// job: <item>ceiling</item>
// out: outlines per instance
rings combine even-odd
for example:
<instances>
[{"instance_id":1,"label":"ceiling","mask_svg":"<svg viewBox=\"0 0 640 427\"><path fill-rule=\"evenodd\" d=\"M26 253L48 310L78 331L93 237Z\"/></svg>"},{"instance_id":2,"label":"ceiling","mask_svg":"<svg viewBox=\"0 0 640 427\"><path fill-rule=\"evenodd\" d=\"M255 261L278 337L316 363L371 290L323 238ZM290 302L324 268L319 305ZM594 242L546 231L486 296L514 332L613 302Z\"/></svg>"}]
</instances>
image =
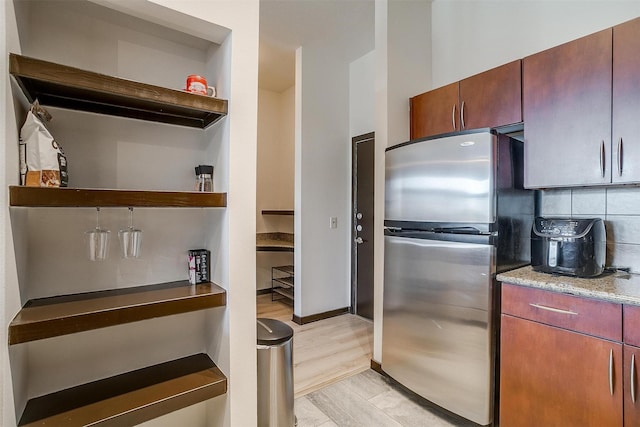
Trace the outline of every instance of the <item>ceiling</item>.
<instances>
[{"instance_id":1,"label":"ceiling","mask_svg":"<svg viewBox=\"0 0 640 427\"><path fill-rule=\"evenodd\" d=\"M260 0L260 11L259 88L280 93L294 85L295 69L295 50L299 47L321 40L325 43L330 43L336 46L336 51L345 56L348 61L355 60L374 49L374 0Z\"/></svg>"}]
</instances>

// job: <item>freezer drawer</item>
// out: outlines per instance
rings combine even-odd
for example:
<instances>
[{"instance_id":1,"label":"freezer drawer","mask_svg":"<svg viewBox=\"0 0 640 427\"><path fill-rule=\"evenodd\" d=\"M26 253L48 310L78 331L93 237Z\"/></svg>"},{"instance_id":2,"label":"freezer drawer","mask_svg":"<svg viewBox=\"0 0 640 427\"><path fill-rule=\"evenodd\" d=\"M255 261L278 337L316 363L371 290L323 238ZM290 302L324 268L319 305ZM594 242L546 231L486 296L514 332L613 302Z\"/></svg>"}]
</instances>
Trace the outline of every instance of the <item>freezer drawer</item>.
<instances>
[{"instance_id":1,"label":"freezer drawer","mask_svg":"<svg viewBox=\"0 0 640 427\"><path fill-rule=\"evenodd\" d=\"M494 247L489 245L385 236L385 267L383 308L382 369L393 378L418 394L444 408L482 425L491 423L493 416L493 390L492 297L494 273Z\"/></svg>"}]
</instances>

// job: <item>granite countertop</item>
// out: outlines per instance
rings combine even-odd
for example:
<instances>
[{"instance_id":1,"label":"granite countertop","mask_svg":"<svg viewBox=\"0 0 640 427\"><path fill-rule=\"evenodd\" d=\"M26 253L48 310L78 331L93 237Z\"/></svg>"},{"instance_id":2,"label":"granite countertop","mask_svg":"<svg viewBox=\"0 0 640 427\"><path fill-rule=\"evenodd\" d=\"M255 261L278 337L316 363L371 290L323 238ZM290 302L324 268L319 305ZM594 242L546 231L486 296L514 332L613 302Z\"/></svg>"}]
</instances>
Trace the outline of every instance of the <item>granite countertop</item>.
<instances>
[{"instance_id":1,"label":"granite countertop","mask_svg":"<svg viewBox=\"0 0 640 427\"><path fill-rule=\"evenodd\" d=\"M533 271L531 266L524 267L498 274L496 279L503 282L543 289L573 295L600 299L607 301L640 306L640 275L621 272L607 272L595 278L579 278L545 273Z\"/></svg>"}]
</instances>

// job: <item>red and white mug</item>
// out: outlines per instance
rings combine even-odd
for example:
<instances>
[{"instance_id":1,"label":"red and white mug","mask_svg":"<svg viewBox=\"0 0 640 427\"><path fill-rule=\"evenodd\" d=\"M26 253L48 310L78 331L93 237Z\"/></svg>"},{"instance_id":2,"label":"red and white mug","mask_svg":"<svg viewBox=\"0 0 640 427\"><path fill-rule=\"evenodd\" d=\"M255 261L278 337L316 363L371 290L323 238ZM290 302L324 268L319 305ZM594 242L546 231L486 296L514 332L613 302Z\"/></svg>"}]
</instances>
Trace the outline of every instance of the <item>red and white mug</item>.
<instances>
[{"instance_id":1,"label":"red and white mug","mask_svg":"<svg viewBox=\"0 0 640 427\"><path fill-rule=\"evenodd\" d=\"M201 76L197 75L188 75L186 82L186 90L187 92L215 97L216 93L215 87L208 86L205 78Z\"/></svg>"}]
</instances>

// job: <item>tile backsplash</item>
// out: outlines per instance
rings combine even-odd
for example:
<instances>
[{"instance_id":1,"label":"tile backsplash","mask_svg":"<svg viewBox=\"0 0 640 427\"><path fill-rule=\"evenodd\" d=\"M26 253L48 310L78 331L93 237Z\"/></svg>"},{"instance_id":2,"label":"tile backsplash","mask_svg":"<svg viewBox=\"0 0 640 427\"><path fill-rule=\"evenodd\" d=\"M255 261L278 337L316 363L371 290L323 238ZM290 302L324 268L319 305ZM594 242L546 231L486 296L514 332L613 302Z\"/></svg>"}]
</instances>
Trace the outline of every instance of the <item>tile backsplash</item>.
<instances>
[{"instance_id":1,"label":"tile backsplash","mask_svg":"<svg viewBox=\"0 0 640 427\"><path fill-rule=\"evenodd\" d=\"M544 190L540 192L539 215L550 217L598 217L604 219L607 236L607 266L622 268L630 268L633 273L640 273L640 187L621 187L619 188L583 188Z\"/></svg>"}]
</instances>

